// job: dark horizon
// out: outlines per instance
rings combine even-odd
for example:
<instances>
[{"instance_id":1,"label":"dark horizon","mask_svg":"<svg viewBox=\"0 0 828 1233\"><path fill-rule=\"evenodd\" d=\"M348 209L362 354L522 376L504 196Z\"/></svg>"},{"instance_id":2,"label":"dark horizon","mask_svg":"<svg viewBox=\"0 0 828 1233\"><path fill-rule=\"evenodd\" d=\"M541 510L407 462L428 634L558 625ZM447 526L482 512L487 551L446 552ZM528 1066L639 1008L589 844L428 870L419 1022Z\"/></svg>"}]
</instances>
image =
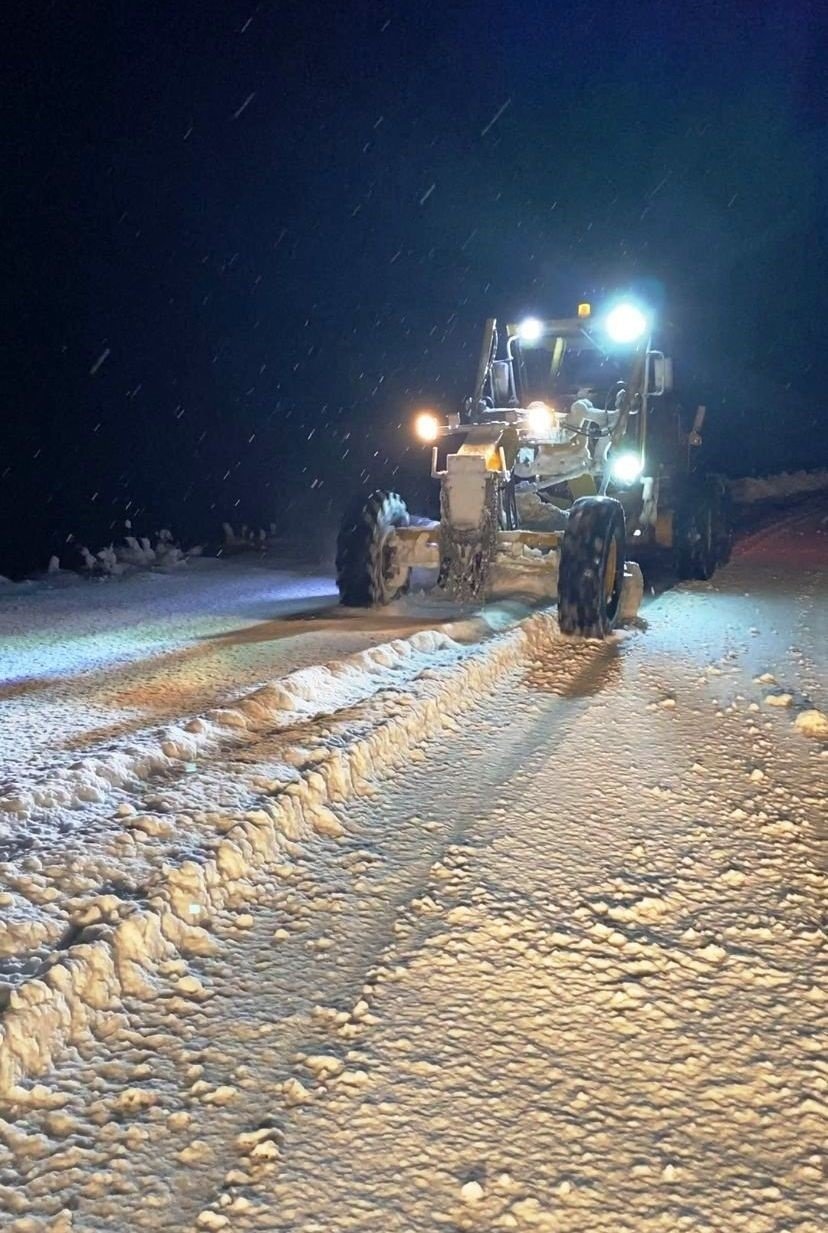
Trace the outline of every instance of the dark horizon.
<instances>
[{"instance_id":1,"label":"dark horizon","mask_svg":"<svg viewBox=\"0 0 828 1233\"><path fill-rule=\"evenodd\" d=\"M423 492L427 463L406 422L418 402L453 411L470 384L484 317L568 313L579 300L631 287L656 302L686 400L709 405L706 447L711 464L732 475L825 465L828 460L819 399L826 386L826 94L823 79L826 21L817 3L623 6L607 4L444 5L431 13L407 4L218 3L125 5L54 3L4 16L8 127L3 191L6 298L0 450L1 574L41 569L70 533L94 550L122 534L126 518L146 533L164 526L191 540L217 534L222 522L283 525L305 535L309 516L328 524L358 485L392 484Z\"/></svg>"}]
</instances>

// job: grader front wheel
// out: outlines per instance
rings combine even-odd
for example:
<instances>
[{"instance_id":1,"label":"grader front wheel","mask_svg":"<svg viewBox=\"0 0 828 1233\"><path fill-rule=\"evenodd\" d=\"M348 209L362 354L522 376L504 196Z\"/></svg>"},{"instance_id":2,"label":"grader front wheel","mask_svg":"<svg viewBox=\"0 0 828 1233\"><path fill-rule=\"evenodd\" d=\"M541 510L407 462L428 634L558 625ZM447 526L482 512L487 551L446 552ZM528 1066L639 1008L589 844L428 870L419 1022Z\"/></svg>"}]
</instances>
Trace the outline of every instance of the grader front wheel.
<instances>
[{"instance_id":1,"label":"grader front wheel","mask_svg":"<svg viewBox=\"0 0 828 1233\"><path fill-rule=\"evenodd\" d=\"M398 563L394 532L397 527L408 527L410 520L406 505L397 493L377 490L367 498L356 501L343 518L337 542L336 575L341 604L352 607L382 606L389 603L408 587L410 570Z\"/></svg>"},{"instance_id":2,"label":"grader front wheel","mask_svg":"<svg viewBox=\"0 0 828 1233\"><path fill-rule=\"evenodd\" d=\"M561 631L566 634L604 639L614 628L619 618L625 563L625 527L624 512L619 502L607 497L590 496L579 499L572 505L562 543L558 579L558 620Z\"/></svg>"}]
</instances>

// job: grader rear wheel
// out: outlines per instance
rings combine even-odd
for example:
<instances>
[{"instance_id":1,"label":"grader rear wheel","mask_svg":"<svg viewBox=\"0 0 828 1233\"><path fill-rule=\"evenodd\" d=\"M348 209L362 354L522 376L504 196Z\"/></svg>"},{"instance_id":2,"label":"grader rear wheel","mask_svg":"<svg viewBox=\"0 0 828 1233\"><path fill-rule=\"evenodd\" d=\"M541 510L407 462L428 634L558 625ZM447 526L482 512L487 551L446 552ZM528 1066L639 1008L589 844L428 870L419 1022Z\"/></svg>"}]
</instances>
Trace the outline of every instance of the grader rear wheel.
<instances>
[{"instance_id":1,"label":"grader rear wheel","mask_svg":"<svg viewBox=\"0 0 828 1233\"><path fill-rule=\"evenodd\" d=\"M676 571L681 580L709 580L719 566L727 563L731 555L733 536L729 494L723 481L718 476L710 476L700 482L695 483L684 492L676 510L674 525L675 529Z\"/></svg>"}]
</instances>

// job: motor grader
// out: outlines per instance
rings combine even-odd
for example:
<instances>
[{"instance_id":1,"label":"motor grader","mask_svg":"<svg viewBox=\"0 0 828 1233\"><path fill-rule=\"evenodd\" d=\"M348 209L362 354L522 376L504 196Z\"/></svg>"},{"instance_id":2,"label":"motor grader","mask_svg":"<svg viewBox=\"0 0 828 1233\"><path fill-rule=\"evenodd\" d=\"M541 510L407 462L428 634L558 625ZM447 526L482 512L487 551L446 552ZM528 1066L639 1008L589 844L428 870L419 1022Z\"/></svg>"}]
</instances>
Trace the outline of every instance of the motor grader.
<instances>
[{"instance_id":1,"label":"motor grader","mask_svg":"<svg viewBox=\"0 0 828 1233\"><path fill-rule=\"evenodd\" d=\"M501 330L495 318L486 322L474 387L458 413L442 418L424 411L415 418L416 436L432 445L431 476L440 483L440 520L412 517L400 495L383 489L353 503L343 518L337 545L337 581L342 603L354 607L386 605L407 588L413 569L434 570L438 587L463 602L503 593L557 596L559 625L563 633L602 638L635 615L642 593L641 572L627 555L672 550L678 577L705 579L729 556L730 540L726 487L718 477L701 475L695 463L705 411L699 407L690 428L682 424L681 410L672 395L672 360L652 345L652 321L644 305L619 299L594 316L590 304L580 304L576 317L550 320L528 319Z\"/></svg>"}]
</instances>

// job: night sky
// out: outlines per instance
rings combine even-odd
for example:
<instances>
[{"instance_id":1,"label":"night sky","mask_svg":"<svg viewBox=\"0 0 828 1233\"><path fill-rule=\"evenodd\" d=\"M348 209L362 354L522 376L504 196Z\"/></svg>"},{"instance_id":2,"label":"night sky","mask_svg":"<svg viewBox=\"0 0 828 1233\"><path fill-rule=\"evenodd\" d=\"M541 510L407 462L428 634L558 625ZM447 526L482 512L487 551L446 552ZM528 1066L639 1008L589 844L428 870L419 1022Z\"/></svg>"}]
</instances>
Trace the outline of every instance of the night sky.
<instances>
[{"instance_id":1,"label":"night sky","mask_svg":"<svg viewBox=\"0 0 828 1233\"><path fill-rule=\"evenodd\" d=\"M2 422L0 426L0 573L42 568L71 532L95 550L122 532L125 518L147 532L168 525L186 541L216 535L222 521L283 524L298 535L321 535L354 487L392 482L404 491L421 489L428 459L411 441L406 418L421 403L453 411L471 383L484 317L569 314L577 301L628 286L655 303L685 400L710 406L706 446L711 463L734 474L827 464L828 335L826 66L828 22L821 3L468 3L100 2L7 4L0 27L4 71Z\"/></svg>"}]
</instances>

